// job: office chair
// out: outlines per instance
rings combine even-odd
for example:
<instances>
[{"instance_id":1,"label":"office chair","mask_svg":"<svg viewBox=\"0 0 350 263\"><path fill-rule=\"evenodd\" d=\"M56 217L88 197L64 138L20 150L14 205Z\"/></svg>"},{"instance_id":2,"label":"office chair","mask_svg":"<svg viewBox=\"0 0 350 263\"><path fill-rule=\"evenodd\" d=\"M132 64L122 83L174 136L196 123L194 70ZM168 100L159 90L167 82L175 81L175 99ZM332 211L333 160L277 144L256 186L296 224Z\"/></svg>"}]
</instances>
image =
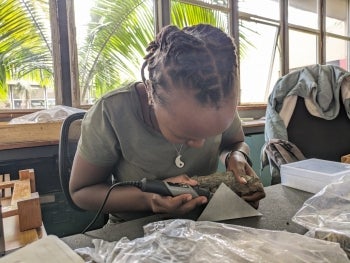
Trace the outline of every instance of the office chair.
<instances>
[{"instance_id":1,"label":"office chair","mask_svg":"<svg viewBox=\"0 0 350 263\"><path fill-rule=\"evenodd\" d=\"M81 127L81 122L86 112L79 112L70 115L64 120L61 129L60 139L59 146L59 154L58 158L59 166L59 175L62 191L69 205L75 210L80 211L85 211L74 203L71 197L69 190L69 182L71 170L80 135Z\"/></svg>"},{"instance_id":2,"label":"office chair","mask_svg":"<svg viewBox=\"0 0 350 263\"><path fill-rule=\"evenodd\" d=\"M59 175L62 191L69 206L66 209L66 215L71 219L69 225L70 230L65 233L69 235L79 233L94 229L100 228L108 222L108 214L103 214L97 215L97 212L93 211L87 211L77 206L72 199L69 190L69 181L74 158L76 152L81 130L81 122L85 115L85 112L78 112L70 115L64 120L61 129L58 160L59 166Z\"/></svg>"},{"instance_id":3,"label":"office chair","mask_svg":"<svg viewBox=\"0 0 350 263\"><path fill-rule=\"evenodd\" d=\"M336 66L330 65L315 65L308 66L287 74L279 79L270 94L266 112L265 135L265 144L262 149L261 158L262 169L266 164L268 158L272 178L271 184L281 183L278 165L271 162L271 157L273 153L266 151L267 146L272 139L282 139L295 145L306 158L315 158L340 162L342 156L350 153L350 73ZM290 101L294 101L293 107L287 106ZM320 115L314 116L316 111ZM292 111L285 110L289 108L292 108ZM314 114L309 113L311 108ZM339 105L339 112L336 110ZM319 106L318 111L316 106Z\"/></svg>"},{"instance_id":4,"label":"office chair","mask_svg":"<svg viewBox=\"0 0 350 263\"><path fill-rule=\"evenodd\" d=\"M350 153L350 120L348 117L343 103L340 103L340 108L339 113L335 119L331 120L327 120L311 115L308 111L302 98L298 96L297 103L287 129L288 136L288 140L297 145L306 158L316 158L340 162L342 156ZM304 131L306 127L307 132Z\"/></svg>"}]
</instances>

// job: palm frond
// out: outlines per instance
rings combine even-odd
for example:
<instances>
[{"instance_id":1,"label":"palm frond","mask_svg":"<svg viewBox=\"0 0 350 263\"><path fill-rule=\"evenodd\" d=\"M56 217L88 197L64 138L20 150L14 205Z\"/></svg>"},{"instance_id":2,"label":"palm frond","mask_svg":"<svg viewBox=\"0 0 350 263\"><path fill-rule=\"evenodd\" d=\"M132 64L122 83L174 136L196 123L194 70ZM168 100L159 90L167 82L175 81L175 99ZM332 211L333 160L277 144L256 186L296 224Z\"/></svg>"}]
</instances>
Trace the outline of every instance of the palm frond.
<instances>
[{"instance_id":1,"label":"palm frond","mask_svg":"<svg viewBox=\"0 0 350 263\"><path fill-rule=\"evenodd\" d=\"M84 45L79 49L80 81L82 90L81 94L84 97L88 89L93 89L95 85L100 84L103 82L111 86L103 85L105 89L112 89L119 85L125 78L125 76L135 77L139 70L145 47L151 40L153 36L153 20L152 1L115 1L99 0L96 5L91 9L92 17L92 21L89 26L89 34Z\"/></svg>"},{"instance_id":2,"label":"palm frond","mask_svg":"<svg viewBox=\"0 0 350 263\"><path fill-rule=\"evenodd\" d=\"M18 1L8 0L0 0L0 66L0 88L2 96L2 100L6 99L7 91L7 81L11 79L18 79L23 78L42 83L49 83L51 87L53 82L52 55L50 38L50 26L48 16L48 0L22 0ZM46 73L40 73L41 70ZM48 79L42 79L43 77Z\"/></svg>"}]
</instances>

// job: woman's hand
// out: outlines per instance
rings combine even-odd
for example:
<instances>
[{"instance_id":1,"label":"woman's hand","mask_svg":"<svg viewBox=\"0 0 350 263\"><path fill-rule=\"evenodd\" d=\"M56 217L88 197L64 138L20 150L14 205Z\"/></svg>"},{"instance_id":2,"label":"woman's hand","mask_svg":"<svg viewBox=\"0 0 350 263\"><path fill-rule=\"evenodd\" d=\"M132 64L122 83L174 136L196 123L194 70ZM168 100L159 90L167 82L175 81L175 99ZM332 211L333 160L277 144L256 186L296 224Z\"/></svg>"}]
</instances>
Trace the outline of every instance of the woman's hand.
<instances>
[{"instance_id":1,"label":"woman's hand","mask_svg":"<svg viewBox=\"0 0 350 263\"><path fill-rule=\"evenodd\" d=\"M154 213L166 213L176 215L183 215L208 202L207 198L205 196L201 196L193 198L191 194L184 194L177 196L173 197L169 196L161 196L157 194L152 194L151 201L151 208ZM168 178L163 181L169 182L189 185L194 186L198 184L197 181L190 178L186 175L179 175L179 176Z\"/></svg>"},{"instance_id":2,"label":"woman's hand","mask_svg":"<svg viewBox=\"0 0 350 263\"><path fill-rule=\"evenodd\" d=\"M243 191L246 193L240 194L241 198L248 202L250 205L256 209L259 207L259 201L265 197L265 193L262 185L258 177L255 172L246 160L244 155L241 152L237 151L232 153L230 157L227 161L227 171L231 171L235 177L235 178L243 186L237 187L242 189L247 188L247 191ZM240 193L240 190L235 191Z\"/></svg>"},{"instance_id":3,"label":"woman's hand","mask_svg":"<svg viewBox=\"0 0 350 263\"><path fill-rule=\"evenodd\" d=\"M229 153L230 155L228 159L227 158L226 169L228 171L232 171L232 172L235 177L236 181L242 184L246 184L248 182L241 176L246 175L253 176L255 173L253 169L250 166L242 153L238 151L234 151L234 152Z\"/></svg>"},{"instance_id":4,"label":"woman's hand","mask_svg":"<svg viewBox=\"0 0 350 263\"><path fill-rule=\"evenodd\" d=\"M173 197L167 196L161 196L157 194L152 194L151 205L153 213L166 213L174 215L183 215L189 213L197 207L207 203L207 197L201 196L194 198L189 194L184 194L177 196Z\"/></svg>"}]
</instances>

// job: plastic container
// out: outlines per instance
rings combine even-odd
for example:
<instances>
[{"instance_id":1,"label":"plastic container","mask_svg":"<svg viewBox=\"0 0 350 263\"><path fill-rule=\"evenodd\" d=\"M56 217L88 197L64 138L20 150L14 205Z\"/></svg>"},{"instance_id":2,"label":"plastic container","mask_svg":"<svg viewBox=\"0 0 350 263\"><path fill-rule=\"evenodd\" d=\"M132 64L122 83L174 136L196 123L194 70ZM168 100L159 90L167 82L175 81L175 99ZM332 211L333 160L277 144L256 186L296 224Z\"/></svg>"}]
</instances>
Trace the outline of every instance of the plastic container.
<instances>
[{"instance_id":1,"label":"plastic container","mask_svg":"<svg viewBox=\"0 0 350 263\"><path fill-rule=\"evenodd\" d=\"M287 186L308 192L312 193L316 193L318 192L327 185L339 179L345 175L350 175L350 164L343 163L319 159L312 158L309 159L281 165L280 173L281 175L281 184Z\"/></svg>"}]
</instances>

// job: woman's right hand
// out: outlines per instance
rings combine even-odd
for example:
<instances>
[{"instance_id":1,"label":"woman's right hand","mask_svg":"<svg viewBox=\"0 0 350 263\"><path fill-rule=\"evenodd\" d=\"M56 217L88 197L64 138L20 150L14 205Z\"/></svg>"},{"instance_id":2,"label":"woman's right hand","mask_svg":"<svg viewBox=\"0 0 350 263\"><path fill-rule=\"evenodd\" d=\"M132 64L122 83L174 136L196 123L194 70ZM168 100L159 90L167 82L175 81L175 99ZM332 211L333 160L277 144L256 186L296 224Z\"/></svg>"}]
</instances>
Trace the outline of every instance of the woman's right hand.
<instances>
[{"instance_id":1,"label":"woman's right hand","mask_svg":"<svg viewBox=\"0 0 350 263\"><path fill-rule=\"evenodd\" d=\"M150 199L152 211L155 213L165 213L175 215L183 215L193 210L197 207L207 203L208 201L205 196L201 196L193 198L191 194L184 194L173 197L169 196L163 196L156 194L151 194L151 201Z\"/></svg>"},{"instance_id":2,"label":"woman's right hand","mask_svg":"<svg viewBox=\"0 0 350 263\"><path fill-rule=\"evenodd\" d=\"M151 208L154 213L167 213L175 215L183 215L193 210L197 207L207 203L208 201L205 196L201 196L193 198L191 194L183 194L175 197L167 196L161 196L157 194L152 194L151 199ZM193 186L197 185L198 183L197 181L192 179L186 175L183 174L175 177L168 178L164 181L175 183L186 184Z\"/></svg>"}]
</instances>

